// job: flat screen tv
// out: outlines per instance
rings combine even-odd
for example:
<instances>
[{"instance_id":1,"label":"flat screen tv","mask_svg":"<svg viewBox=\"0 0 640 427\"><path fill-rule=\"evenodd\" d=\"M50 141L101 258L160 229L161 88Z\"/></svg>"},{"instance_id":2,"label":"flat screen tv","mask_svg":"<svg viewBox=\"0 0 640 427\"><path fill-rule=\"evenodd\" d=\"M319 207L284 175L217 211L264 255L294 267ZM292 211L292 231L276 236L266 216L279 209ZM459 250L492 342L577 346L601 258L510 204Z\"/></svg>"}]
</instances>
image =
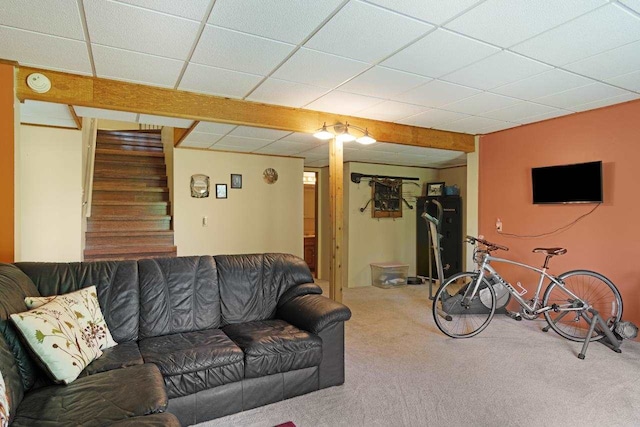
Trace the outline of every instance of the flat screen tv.
<instances>
[{"instance_id":1,"label":"flat screen tv","mask_svg":"<svg viewBox=\"0 0 640 427\"><path fill-rule=\"evenodd\" d=\"M582 203L603 203L602 170L602 161L546 167L532 168L533 204L541 204Z\"/></svg>"}]
</instances>

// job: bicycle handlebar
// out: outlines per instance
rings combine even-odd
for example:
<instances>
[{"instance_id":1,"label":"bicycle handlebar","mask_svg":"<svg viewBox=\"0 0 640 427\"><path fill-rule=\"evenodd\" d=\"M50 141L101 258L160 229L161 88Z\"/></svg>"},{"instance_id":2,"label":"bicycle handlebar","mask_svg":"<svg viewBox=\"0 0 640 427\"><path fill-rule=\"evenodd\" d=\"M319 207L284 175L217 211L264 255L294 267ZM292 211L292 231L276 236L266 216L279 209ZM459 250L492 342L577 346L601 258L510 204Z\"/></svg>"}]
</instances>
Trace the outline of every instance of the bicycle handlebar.
<instances>
[{"instance_id":1,"label":"bicycle handlebar","mask_svg":"<svg viewBox=\"0 0 640 427\"><path fill-rule=\"evenodd\" d=\"M495 243L490 242L486 240L471 236L467 235L466 240L468 243L475 244L476 242L486 246L488 251L498 250L509 251L509 248Z\"/></svg>"}]
</instances>

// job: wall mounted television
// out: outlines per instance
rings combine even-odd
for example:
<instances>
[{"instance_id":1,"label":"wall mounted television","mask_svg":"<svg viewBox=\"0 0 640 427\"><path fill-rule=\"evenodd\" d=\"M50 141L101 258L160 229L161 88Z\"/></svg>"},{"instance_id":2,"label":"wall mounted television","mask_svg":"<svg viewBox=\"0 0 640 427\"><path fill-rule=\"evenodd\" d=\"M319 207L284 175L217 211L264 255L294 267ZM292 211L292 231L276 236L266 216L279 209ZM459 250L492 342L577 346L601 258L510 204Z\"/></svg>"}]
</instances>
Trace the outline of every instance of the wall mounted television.
<instances>
[{"instance_id":1,"label":"wall mounted television","mask_svg":"<svg viewBox=\"0 0 640 427\"><path fill-rule=\"evenodd\" d=\"M555 166L532 168L533 204L593 203L603 203L602 160L593 162Z\"/></svg>"}]
</instances>

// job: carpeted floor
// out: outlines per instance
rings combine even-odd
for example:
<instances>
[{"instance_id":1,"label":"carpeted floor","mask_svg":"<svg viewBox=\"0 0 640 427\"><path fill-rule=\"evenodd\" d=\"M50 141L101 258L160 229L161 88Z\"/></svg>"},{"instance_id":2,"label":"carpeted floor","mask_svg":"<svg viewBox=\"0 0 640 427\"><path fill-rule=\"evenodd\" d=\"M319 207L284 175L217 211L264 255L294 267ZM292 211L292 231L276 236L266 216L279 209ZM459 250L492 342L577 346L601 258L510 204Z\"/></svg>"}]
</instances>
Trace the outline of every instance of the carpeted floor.
<instances>
[{"instance_id":1,"label":"carpeted floor","mask_svg":"<svg viewBox=\"0 0 640 427\"><path fill-rule=\"evenodd\" d=\"M346 384L201 424L200 427L234 426L273 426L290 420L297 426L512 426L640 426L640 343L625 341L622 346L623 353L618 355L599 343L591 343L584 361L576 357L582 344L565 340L553 332L541 333L544 321L516 321L498 315L484 332L470 339L451 339L441 334L433 322L427 286L411 286L397 289L361 288L344 290L344 302L354 311L346 330Z\"/></svg>"}]
</instances>

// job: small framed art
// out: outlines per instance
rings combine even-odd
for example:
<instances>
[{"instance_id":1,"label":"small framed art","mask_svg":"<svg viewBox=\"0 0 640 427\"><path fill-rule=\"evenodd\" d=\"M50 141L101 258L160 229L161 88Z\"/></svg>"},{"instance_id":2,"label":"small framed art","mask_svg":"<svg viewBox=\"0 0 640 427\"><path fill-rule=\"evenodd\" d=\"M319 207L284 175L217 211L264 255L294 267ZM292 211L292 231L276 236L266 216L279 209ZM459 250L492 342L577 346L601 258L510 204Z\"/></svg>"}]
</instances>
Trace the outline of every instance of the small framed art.
<instances>
[{"instance_id":1,"label":"small framed art","mask_svg":"<svg viewBox=\"0 0 640 427\"><path fill-rule=\"evenodd\" d=\"M219 199L226 199L227 197L227 184L216 184L216 198Z\"/></svg>"},{"instance_id":2,"label":"small framed art","mask_svg":"<svg viewBox=\"0 0 640 427\"><path fill-rule=\"evenodd\" d=\"M428 197L431 196L440 196L444 195L444 189L445 183L443 182L436 182L432 183L428 183L427 185L427 189L426 194Z\"/></svg>"},{"instance_id":3,"label":"small framed art","mask_svg":"<svg viewBox=\"0 0 640 427\"><path fill-rule=\"evenodd\" d=\"M230 187L233 189L241 189L242 187L242 175L240 174L231 174L231 183Z\"/></svg>"}]
</instances>

